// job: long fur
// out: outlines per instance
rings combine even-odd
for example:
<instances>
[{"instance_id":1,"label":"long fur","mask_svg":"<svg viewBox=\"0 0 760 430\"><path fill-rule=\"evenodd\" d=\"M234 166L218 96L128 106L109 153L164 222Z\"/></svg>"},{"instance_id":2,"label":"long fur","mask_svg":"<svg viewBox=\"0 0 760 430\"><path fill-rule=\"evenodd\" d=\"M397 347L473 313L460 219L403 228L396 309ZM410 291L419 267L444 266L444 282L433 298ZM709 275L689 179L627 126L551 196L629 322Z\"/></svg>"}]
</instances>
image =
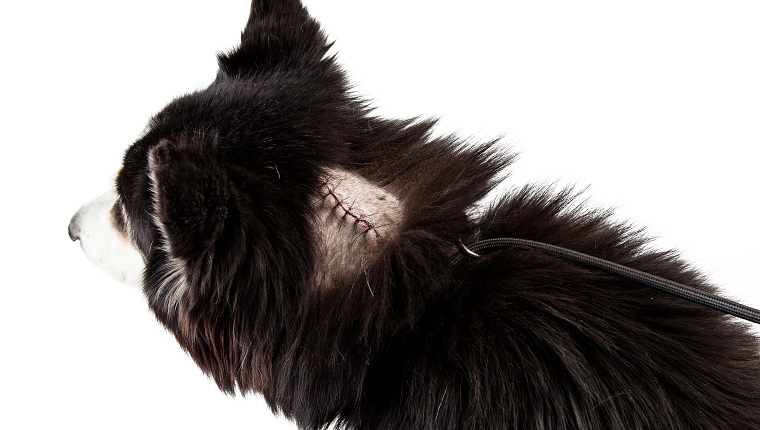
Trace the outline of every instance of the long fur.
<instances>
[{"instance_id":1,"label":"long fur","mask_svg":"<svg viewBox=\"0 0 760 430\"><path fill-rule=\"evenodd\" d=\"M347 429L579 429L760 429L760 348L746 326L721 314L577 264L529 250L504 250L451 265L459 243L494 237L519 237L561 245L710 291L700 274L670 252L652 252L640 232L610 220L609 212L591 210L577 203L573 193L526 187L503 196L476 217L467 214L493 188L513 158L491 142L473 148L454 137L431 137L431 120L388 120L374 116L365 101L353 94L318 24L296 0L255 0L238 48L219 57L220 74L208 88L176 99L152 120L150 130L127 151L117 185L132 239L147 260L143 289L155 314L199 365L226 392L260 392L274 410L294 419L303 429L321 429L332 423ZM355 267L319 267L325 247L314 230L326 169L347 171L393 194L403 204L399 224ZM327 271L332 284L316 289L316 273Z\"/></svg>"}]
</instances>

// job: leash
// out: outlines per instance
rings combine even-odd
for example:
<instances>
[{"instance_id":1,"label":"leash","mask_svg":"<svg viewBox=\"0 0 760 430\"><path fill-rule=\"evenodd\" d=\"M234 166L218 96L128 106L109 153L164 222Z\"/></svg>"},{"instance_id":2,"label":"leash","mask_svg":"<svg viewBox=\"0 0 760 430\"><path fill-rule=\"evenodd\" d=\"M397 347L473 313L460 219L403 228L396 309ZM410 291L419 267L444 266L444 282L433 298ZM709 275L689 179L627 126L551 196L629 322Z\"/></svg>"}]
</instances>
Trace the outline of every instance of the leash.
<instances>
[{"instance_id":1,"label":"leash","mask_svg":"<svg viewBox=\"0 0 760 430\"><path fill-rule=\"evenodd\" d=\"M453 257L451 261L454 265L459 264L466 257L476 258L482 256L478 253L508 247L514 247L539 251L543 253L596 268L601 270L687 300L760 325L760 311L748 306L714 295L701 291L695 288L616 263L566 248L532 240L513 238L495 238L482 240L466 246L460 242L460 252Z\"/></svg>"}]
</instances>

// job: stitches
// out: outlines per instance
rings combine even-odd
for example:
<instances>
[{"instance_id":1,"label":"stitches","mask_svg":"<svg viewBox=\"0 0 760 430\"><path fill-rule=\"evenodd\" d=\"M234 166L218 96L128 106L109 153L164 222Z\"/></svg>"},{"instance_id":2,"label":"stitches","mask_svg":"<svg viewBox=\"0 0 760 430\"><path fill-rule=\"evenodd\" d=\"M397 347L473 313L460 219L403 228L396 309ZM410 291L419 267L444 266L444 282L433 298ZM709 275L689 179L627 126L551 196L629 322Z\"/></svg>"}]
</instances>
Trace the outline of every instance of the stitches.
<instances>
[{"instance_id":1,"label":"stitches","mask_svg":"<svg viewBox=\"0 0 760 430\"><path fill-rule=\"evenodd\" d=\"M368 216L363 210L355 211L352 204L348 206L345 203L345 199L336 193L335 189L337 186L332 186L325 180L323 180L323 198L325 199L332 198L331 214L339 209L343 211L343 215L341 216L341 220L345 220L348 218L354 219L353 224L364 228L363 233L373 232L375 240L380 240L380 234L376 225L367 218Z\"/></svg>"}]
</instances>

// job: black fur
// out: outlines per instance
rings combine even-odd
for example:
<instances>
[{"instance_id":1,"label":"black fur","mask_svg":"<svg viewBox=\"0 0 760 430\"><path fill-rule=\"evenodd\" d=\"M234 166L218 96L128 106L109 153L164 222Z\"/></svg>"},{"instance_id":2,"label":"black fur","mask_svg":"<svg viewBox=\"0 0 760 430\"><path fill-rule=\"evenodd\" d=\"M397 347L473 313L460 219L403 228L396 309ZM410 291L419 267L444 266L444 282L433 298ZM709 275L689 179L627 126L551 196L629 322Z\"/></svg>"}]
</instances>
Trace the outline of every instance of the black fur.
<instances>
[{"instance_id":1,"label":"black fur","mask_svg":"<svg viewBox=\"0 0 760 430\"><path fill-rule=\"evenodd\" d=\"M758 343L745 326L718 313L580 265L532 251L506 250L451 265L458 243L493 237L522 237L567 247L711 291L699 274L669 252L651 252L639 232L611 221L608 212L579 208L571 193L528 187L507 194L473 220L466 214L494 185L511 158L492 143L468 150L454 137L432 138L432 121L383 119L373 116L366 103L352 94L319 26L296 0L255 0L239 48L219 58L220 74L207 89L176 99L152 120L150 131L128 150L116 185L131 225L131 236L147 260L144 290L154 311L203 370L213 377L223 391L261 392L271 407L307 429L320 429L334 422L351 429L393 430L402 429L760 429L760 363ZM324 169L340 167L394 192L404 209L395 235L382 241L370 261L325 288L314 287L314 274L321 269L313 222ZM187 294L175 308L163 284L184 281Z\"/></svg>"}]
</instances>

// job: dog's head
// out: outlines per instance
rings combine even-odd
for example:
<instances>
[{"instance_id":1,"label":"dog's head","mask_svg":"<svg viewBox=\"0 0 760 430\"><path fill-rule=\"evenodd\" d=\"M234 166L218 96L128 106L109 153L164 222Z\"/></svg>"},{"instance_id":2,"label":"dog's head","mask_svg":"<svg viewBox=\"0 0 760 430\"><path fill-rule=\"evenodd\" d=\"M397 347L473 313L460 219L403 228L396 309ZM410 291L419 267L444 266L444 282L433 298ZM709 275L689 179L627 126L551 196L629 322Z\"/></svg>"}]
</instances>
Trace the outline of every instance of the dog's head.
<instances>
[{"instance_id":1,"label":"dog's head","mask_svg":"<svg viewBox=\"0 0 760 430\"><path fill-rule=\"evenodd\" d=\"M126 152L112 192L82 207L70 221L69 235L80 242L87 257L120 279L141 285L151 309L201 367L227 392L236 388L259 390L271 373L273 350L284 347L283 332L298 334L308 297L323 299L337 291L353 291L351 301L376 294L366 279L373 272L369 267L400 232L404 216L403 200L409 189L393 179L412 166L419 166L432 154L420 151L416 160L399 153L395 167L383 173L369 160L376 159L378 148L402 147L402 142L423 142L432 124L383 120L370 116L366 103L351 94L344 74L328 51L331 46L317 23L297 0L255 0L239 47L218 57L219 69L216 79L205 89L175 99L152 118L145 132ZM421 188L415 201L439 207L442 196ZM441 180L422 169L410 181L434 184ZM442 209L425 211L423 205L420 214L444 216ZM451 178L453 171L440 171L437 175ZM373 300L386 305L388 300Z\"/></svg>"},{"instance_id":2,"label":"dog's head","mask_svg":"<svg viewBox=\"0 0 760 430\"><path fill-rule=\"evenodd\" d=\"M340 348L325 347L325 360L344 359L346 349L363 355L375 346L361 346L356 339L377 339L381 331L390 330L388 314L415 314L425 305L420 296L443 286L453 245L472 230L465 212L490 189L494 175L509 160L484 149L465 151L455 139L440 139L430 146L431 121L386 120L371 116L366 103L351 94L345 76L328 52L330 46L319 26L297 0L255 0L239 47L219 57L219 75L206 89L177 98L154 116L144 134L127 150L113 191L85 206L70 220L69 235L79 242L89 258L121 279L141 284L152 310L196 361L225 390L259 390L276 385L270 378L283 377L282 385L294 383L288 372L272 367L293 365L295 359L274 356L305 354L309 348L292 345L329 338L344 343ZM403 273L405 278L395 281L388 273ZM403 315L393 324L409 324ZM430 259L431 252L440 252L440 259Z\"/></svg>"},{"instance_id":3,"label":"dog's head","mask_svg":"<svg viewBox=\"0 0 760 430\"><path fill-rule=\"evenodd\" d=\"M322 250L327 241L315 233L315 222L338 224L350 211L340 209L340 190L364 185L334 167L339 164L346 145L345 132L367 109L349 95L343 73L327 53L329 45L319 26L297 0L253 1L250 17L238 48L219 56L219 73L207 89L175 99L151 120L146 132L127 150L113 191L80 209L72 219L68 229L72 240L79 240L89 259L123 280L141 284L155 313L206 370L212 372L223 389L233 389L234 371L222 376L218 368L240 369L247 338L271 329L271 313L294 306L294 298L329 275L313 273L316 258L356 258L345 248L341 255L326 256ZM351 245L372 248L378 241L370 220L357 218L350 228L336 228L334 233L352 238ZM385 200L393 197L379 192Z\"/></svg>"}]
</instances>

